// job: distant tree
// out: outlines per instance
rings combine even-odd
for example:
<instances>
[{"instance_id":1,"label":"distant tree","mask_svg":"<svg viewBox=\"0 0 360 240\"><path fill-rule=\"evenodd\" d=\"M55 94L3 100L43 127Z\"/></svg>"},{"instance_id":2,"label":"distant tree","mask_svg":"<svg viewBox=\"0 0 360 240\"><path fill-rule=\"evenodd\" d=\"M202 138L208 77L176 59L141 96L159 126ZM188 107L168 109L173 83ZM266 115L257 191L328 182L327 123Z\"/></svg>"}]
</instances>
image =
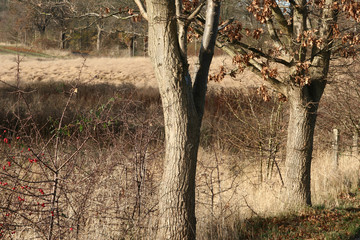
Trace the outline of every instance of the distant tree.
<instances>
[{"instance_id":1,"label":"distant tree","mask_svg":"<svg viewBox=\"0 0 360 240\"><path fill-rule=\"evenodd\" d=\"M17 21L21 26L20 28L28 30L31 29L38 33L38 38L43 39L45 38L46 33L49 27L55 32L60 32L60 47L64 48L66 37L65 33L69 24L69 19L74 12L73 4L71 2L64 0L57 1L53 0L31 0L27 1L21 0L9 0L10 6L10 11L13 17L17 17Z\"/></svg>"},{"instance_id":2,"label":"distant tree","mask_svg":"<svg viewBox=\"0 0 360 240\"><path fill-rule=\"evenodd\" d=\"M42 0L32 0L28 1L18 0L14 0L16 1L12 3L14 4L19 4L23 5L24 8L26 8L27 14L27 20L36 27L41 37L44 37L46 29L51 22L52 18L53 20L53 16L51 13L53 6L54 2Z\"/></svg>"},{"instance_id":3,"label":"distant tree","mask_svg":"<svg viewBox=\"0 0 360 240\"><path fill-rule=\"evenodd\" d=\"M297 0L284 1L266 0L253 0L246 8L263 27L256 29L251 29L244 27L238 21L222 30L218 45L232 57L234 62L238 67L237 71L231 71L231 76L247 67L264 79L266 83L279 92L280 98L285 99L289 102L290 114L288 127L285 165L286 169L285 177L286 197L287 208L302 208L311 204L310 177L313 146L313 139L318 107L326 85L331 57L335 55L353 56L355 52L354 45L359 43L359 35L352 32L354 24L359 22L360 5L352 0L321 0L317 1ZM260 91L267 99L267 89L263 86ZM259 46L253 45L260 40L264 43ZM219 76L223 76L226 71L222 71Z\"/></svg>"},{"instance_id":4,"label":"distant tree","mask_svg":"<svg viewBox=\"0 0 360 240\"><path fill-rule=\"evenodd\" d=\"M204 1L158 0L146 0L146 11L144 4L139 0L135 0L144 17L148 19L149 25L149 54L153 63L159 87L162 100L165 124L165 149L164 170L159 192L159 223L156 239L196 239L195 198L195 177L201 124L203 115L209 68L212 60L217 33L220 10L220 1L207 0L206 19L199 58L199 68L192 83L188 68L187 51L187 41L189 24L195 17L205 3Z\"/></svg>"},{"instance_id":5,"label":"distant tree","mask_svg":"<svg viewBox=\"0 0 360 240\"><path fill-rule=\"evenodd\" d=\"M119 40L129 48L130 56L133 56L135 51L134 46L134 39L140 36L144 38L145 37L144 22L138 10L135 10L136 4L132 1L121 1L115 0L99 1L92 0L88 1L77 1L75 5L76 13L73 18L76 25L75 29L89 29L93 28L96 32L96 50L100 53L105 37L114 34L118 34Z\"/></svg>"},{"instance_id":6,"label":"distant tree","mask_svg":"<svg viewBox=\"0 0 360 240\"><path fill-rule=\"evenodd\" d=\"M8 0L0 0L0 12L8 10Z\"/></svg>"}]
</instances>

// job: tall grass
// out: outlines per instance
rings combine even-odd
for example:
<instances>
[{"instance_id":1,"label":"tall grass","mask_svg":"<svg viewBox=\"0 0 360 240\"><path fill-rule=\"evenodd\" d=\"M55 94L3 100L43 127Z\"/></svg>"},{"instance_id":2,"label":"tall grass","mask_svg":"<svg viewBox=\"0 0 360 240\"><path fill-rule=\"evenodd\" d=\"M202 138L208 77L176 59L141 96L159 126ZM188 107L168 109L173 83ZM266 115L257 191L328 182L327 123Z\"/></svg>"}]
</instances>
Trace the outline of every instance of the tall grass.
<instances>
[{"instance_id":1,"label":"tall grass","mask_svg":"<svg viewBox=\"0 0 360 240\"><path fill-rule=\"evenodd\" d=\"M83 85L56 82L18 87L4 85L0 90L1 103L0 128L2 137L0 166L5 166L6 170L0 172L1 204L0 226L2 239L46 239L49 233L49 223L54 222L52 237L59 239L148 239L154 229L157 215L157 187L161 178L164 134L161 101L157 89L137 89L132 85L114 86L105 84L99 85ZM282 179L287 116L286 103L278 102L275 97L269 102L264 102L252 89L245 93L237 89L209 91L207 99L206 110L202 131L197 180L196 196L199 239L241 239L245 220L252 217L279 215L283 212ZM317 146L312 169L312 188L314 205L337 206L339 197L343 197L358 186L359 158L342 151L337 169L332 168L332 152L325 147ZM52 172L44 164L64 164L59 175L59 187L54 200ZM328 141L318 128L317 140ZM21 189L27 183L33 190ZM36 166L27 159L38 159ZM5 136L10 142L4 142ZM18 197L26 199L21 202ZM46 193L41 195L40 189Z\"/></svg>"}]
</instances>

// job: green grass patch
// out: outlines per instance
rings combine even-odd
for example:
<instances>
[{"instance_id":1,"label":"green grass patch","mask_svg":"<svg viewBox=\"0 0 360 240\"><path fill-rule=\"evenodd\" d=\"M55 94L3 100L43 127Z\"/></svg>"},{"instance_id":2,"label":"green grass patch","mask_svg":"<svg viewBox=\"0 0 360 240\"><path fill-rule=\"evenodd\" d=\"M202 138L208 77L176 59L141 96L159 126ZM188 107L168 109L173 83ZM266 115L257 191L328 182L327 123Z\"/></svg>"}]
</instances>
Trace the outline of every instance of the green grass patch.
<instances>
[{"instance_id":1,"label":"green grass patch","mask_svg":"<svg viewBox=\"0 0 360 240\"><path fill-rule=\"evenodd\" d=\"M299 214L293 214L276 217L263 218L259 217L248 219L242 222L239 227L237 236L241 239L354 239L359 236L360 230L360 197L359 192L355 195L351 195L341 199L341 207L330 209L319 207L310 208L304 212Z\"/></svg>"},{"instance_id":2,"label":"green grass patch","mask_svg":"<svg viewBox=\"0 0 360 240\"><path fill-rule=\"evenodd\" d=\"M49 58L53 58L54 56L49 55L35 50L30 48L23 47L11 46L0 45L0 54L17 54L25 56L40 57Z\"/></svg>"}]
</instances>

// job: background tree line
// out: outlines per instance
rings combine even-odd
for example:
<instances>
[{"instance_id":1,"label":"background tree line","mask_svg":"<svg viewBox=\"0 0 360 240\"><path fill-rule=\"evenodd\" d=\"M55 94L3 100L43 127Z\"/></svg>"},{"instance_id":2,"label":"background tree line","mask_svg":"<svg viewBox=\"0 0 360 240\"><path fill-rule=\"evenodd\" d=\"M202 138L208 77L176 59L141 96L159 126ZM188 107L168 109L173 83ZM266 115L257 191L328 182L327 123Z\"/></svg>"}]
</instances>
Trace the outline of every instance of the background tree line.
<instances>
[{"instance_id":1,"label":"background tree line","mask_svg":"<svg viewBox=\"0 0 360 240\"><path fill-rule=\"evenodd\" d=\"M66 49L77 52L100 52L104 54L118 54L122 51L122 55L137 55L141 56L146 55L147 41L147 23L141 18L134 2L129 0L84 1L80 0L76 1L36 0L27 1L15 0L3 0L0 2L1 38L2 42L19 43L31 46L36 46L42 48L53 48ZM224 1L221 13L222 19L226 19L235 17L245 23L245 25L252 29L258 28L260 24L252 18L250 13L246 10L247 1ZM199 49L198 42L196 48L193 43L188 47L192 52L195 48Z\"/></svg>"},{"instance_id":2,"label":"background tree line","mask_svg":"<svg viewBox=\"0 0 360 240\"><path fill-rule=\"evenodd\" d=\"M67 49L77 52L96 52L106 54L119 54L119 50L128 49L128 51L123 51L122 55L143 55L147 39L146 35L146 25L134 8L134 3L131 1L47 1L43 0L21 1L6 0L1 2L1 35L2 41L36 46L42 48L52 48Z\"/></svg>"}]
</instances>

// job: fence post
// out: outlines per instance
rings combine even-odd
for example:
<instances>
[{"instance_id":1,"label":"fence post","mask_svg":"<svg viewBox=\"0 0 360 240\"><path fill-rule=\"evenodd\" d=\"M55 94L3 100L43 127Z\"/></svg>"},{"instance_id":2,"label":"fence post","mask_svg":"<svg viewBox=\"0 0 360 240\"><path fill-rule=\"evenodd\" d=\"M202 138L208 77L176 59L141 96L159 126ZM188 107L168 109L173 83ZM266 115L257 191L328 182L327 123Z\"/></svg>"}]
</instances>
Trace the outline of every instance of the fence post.
<instances>
[{"instance_id":1,"label":"fence post","mask_svg":"<svg viewBox=\"0 0 360 240\"><path fill-rule=\"evenodd\" d=\"M355 131L353 137L353 147L352 152L354 157L358 156L359 152L358 149L358 129L355 129Z\"/></svg>"},{"instance_id":2,"label":"fence post","mask_svg":"<svg viewBox=\"0 0 360 240\"><path fill-rule=\"evenodd\" d=\"M338 168L339 158L339 148L338 144L339 140L339 130L337 129L333 129L334 138L333 145L333 165L334 169L337 169Z\"/></svg>"}]
</instances>

